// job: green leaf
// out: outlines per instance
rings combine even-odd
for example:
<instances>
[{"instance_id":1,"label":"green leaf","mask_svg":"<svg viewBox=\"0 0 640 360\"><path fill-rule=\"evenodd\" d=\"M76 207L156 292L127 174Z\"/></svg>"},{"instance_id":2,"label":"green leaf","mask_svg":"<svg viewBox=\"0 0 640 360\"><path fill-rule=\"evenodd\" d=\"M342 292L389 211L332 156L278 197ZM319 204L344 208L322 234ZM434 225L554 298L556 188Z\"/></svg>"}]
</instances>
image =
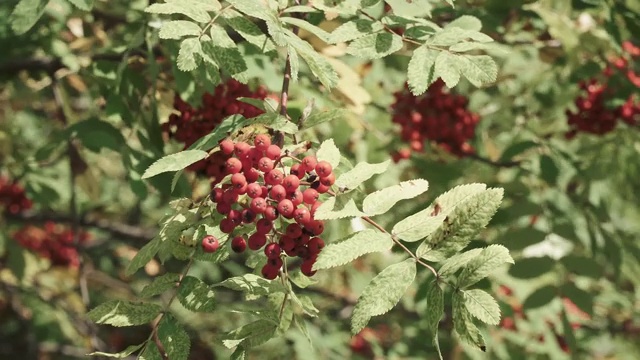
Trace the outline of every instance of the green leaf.
<instances>
[{"instance_id":1,"label":"green leaf","mask_svg":"<svg viewBox=\"0 0 640 360\"><path fill-rule=\"evenodd\" d=\"M88 11L92 9L94 5L94 0L68 0L68 1L81 10Z\"/></svg>"},{"instance_id":2,"label":"green leaf","mask_svg":"<svg viewBox=\"0 0 640 360\"><path fill-rule=\"evenodd\" d=\"M446 214L441 214L433 216L431 214L433 210L426 211L429 209L427 209L410 216L399 222L393 227L392 234L407 242L414 242L423 239L431 234L438 229L446 218Z\"/></svg>"},{"instance_id":3,"label":"green leaf","mask_svg":"<svg viewBox=\"0 0 640 360\"><path fill-rule=\"evenodd\" d=\"M294 47L290 46L287 46L287 54L289 58L289 62L292 82L293 81L298 81L299 76L300 62L298 54Z\"/></svg>"},{"instance_id":4,"label":"green leaf","mask_svg":"<svg viewBox=\"0 0 640 360\"><path fill-rule=\"evenodd\" d=\"M280 21L296 26L316 36L324 42L328 42L330 37L329 33L321 28L301 19L292 17L279 17Z\"/></svg>"},{"instance_id":5,"label":"green leaf","mask_svg":"<svg viewBox=\"0 0 640 360\"><path fill-rule=\"evenodd\" d=\"M214 301L215 294L212 288L197 278L190 276L185 276L180 285L177 292L177 298L179 301L186 309L197 312L213 312L215 309L215 299Z\"/></svg>"},{"instance_id":6,"label":"green leaf","mask_svg":"<svg viewBox=\"0 0 640 360\"><path fill-rule=\"evenodd\" d=\"M284 133L291 134L295 134L298 130L297 125L290 121L284 116L277 113L266 113L252 119L252 124L263 124L275 130L278 130Z\"/></svg>"},{"instance_id":7,"label":"green leaf","mask_svg":"<svg viewBox=\"0 0 640 360\"><path fill-rule=\"evenodd\" d=\"M245 349L242 347L238 346L235 351L231 354L230 359L231 360L244 360L246 355Z\"/></svg>"},{"instance_id":8,"label":"green leaf","mask_svg":"<svg viewBox=\"0 0 640 360\"><path fill-rule=\"evenodd\" d=\"M497 325L500 321L500 309L498 304L494 298L491 295L480 289L462 290L465 301L465 305L470 314L485 323L492 325Z\"/></svg>"},{"instance_id":9,"label":"green leaf","mask_svg":"<svg viewBox=\"0 0 640 360\"><path fill-rule=\"evenodd\" d=\"M262 344L268 341L274 336L278 326L271 321L265 320L258 320L245 325L239 328L222 335L222 343L228 348L232 348L236 346L240 346L243 348L251 348Z\"/></svg>"},{"instance_id":10,"label":"green leaf","mask_svg":"<svg viewBox=\"0 0 640 360\"><path fill-rule=\"evenodd\" d=\"M330 34L327 43L333 44L355 40L370 34L384 30L383 24L379 22L366 19L357 19L342 24L338 27Z\"/></svg>"},{"instance_id":11,"label":"green leaf","mask_svg":"<svg viewBox=\"0 0 640 360\"><path fill-rule=\"evenodd\" d=\"M227 10L222 13L222 15L226 24L239 34L248 42L261 49L265 53L276 50L276 46L271 39L267 37L255 23L239 13L232 10Z\"/></svg>"},{"instance_id":12,"label":"green leaf","mask_svg":"<svg viewBox=\"0 0 640 360\"><path fill-rule=\"evenodd\" d=\"M161 312L162 308L158 305L150 303L135 303L127 301L114 300L101 304L86 314L91 320L99 324L105 324L120 327L140 325L147 324L157 316Z\"/></svg>"},{"instance_id":13,"label":"green leaf","mask_svg":"<svg viewBox=\"0 0 640 360\"><path fill-rule=\"evenodd\" d=\"M598 279L602 276L603 272L602 266L592 258L578 255L568 255L560 259L560 263L570 272L575 275L584 276L589 277L594 279Z\"/></svg>"},{"instance_id":14,"label":"green leaf","mask_svg":"<svg viewBox=\"0 0 640 360\"><path fill-rule=\"evenodd\" d=\"M555 286L547 285L537 289L527 297L523 303L523 309L531 309L538 308L544 306L548 304L555 298L557 294L557 290Z\"/></svg>"},{"instance_id":15,"label":"green leaf","mask_svg":"<svg viewBox=\"0 0 640 360\"><path fill-rule=\"evenodd\" d=\"M422 46L414 50L414 51L408 66L407 78L409 87L412 93L416 96L423 94L439 77L435 74L435 62L439 53L425 46Z\"/></svg>"},{"instance_id":16,"label":"green leaf","mask_svg":"<svg viewBox=\"0 0 640 360\"><path fill-rule=\"evenodd\" d=\"M436 346L440 359L442 360L442 356L439 345L438 336L438 325L444 314L444 292L435 280L429 283L429 287L427 291L427 304L428 308L426 316L427 325L429 330L433 335L433 342Z\"/></svg>"},{"instance_id":17,"label":"green leaf","mask_svg":"<svg viewBox=\"0 0 640 360\"><path fill-rule=\"evenodd\" d=\"M464 298L460 291L454 291L452 298L452 315L454 328L460 339L475 346L484 352L486 349L485 343L482 335L477 327L473 322L471 315L466 307Z\"/></svg>"},{"instance_id":18,"label":"green leaf","mask_svg":"<svg viewBox=\"0 0 640 360\"><path fill-rule=\"evenodd\" d=\"M394 14L398 16L415 17L421 17L430 16L433 6L433 2L428 0L413 0L409 1L405 0L384 0L392 9Z\"/></svg>"},{"instance_id":19,"label":"green leaf","mask_svg":"<svg viewBox=\"0 0 640 360\"><path fill-rule=\"evenodd\" d=\"M128 357L132 354L137 351L144 346L145 343L141 343L143 344L129 346L124 350L120 352L116 353L94 352L93 352L87 355L90 356L98 356L109 357L119 359L123 359Z\"/></svg>"},{"instance_id":20,"label":"green leaf","mask_svg":"<svg viewBox=\"0 0 640 360\"><path fill-rule=\"evenodd\" d=\"M205 53L214 59L221 69L222 69L235 77L240 75L248 69L245 61L237 46L229 36L224 28L221 26L215 24L211 26L210 34L211 36L211 41L205 42ZM236 79L240 81L241 77Z\"/></svg>"},{"instance_id":21,"label":"green leaf","mask_svg":"<svg viewBox=\"0 0 640 360\"><path fill-rule=\"evenodd\" d=\"M175 273L166 273L166 274L159 276L154 279L152 283L144 287L140 293L140 297L146 298L155 296L163 293L168 290L175 288L180 278L180 275Z\"/></svg>"},{"instance_id":22,"label":"green leaf","mask_svg":"<svg viewBox=\"0 0 640 360\"><path fill-rule=\"evenodd\" d=\"M194 70L198 67L198 62L196 56L198 54L202 54L202 49L200 41L198 38L192 37L194 38L188 38L182 41L180 47L179 53L177 59L177 63L178 69L185 72Z\"/></svg>"},{"instance_id":23,"label":"green leaf","mask_svg":"<svg viewBox=\"0 0 640 360\"><path fill-rule=\"evenodd\" d=\"M150 261L152 260L159 250L161 242L160 238L156 237L142 247L136 254L127 267L125 271L125 276L130 276L134 274L137 270L144 266Z\"/></svg>"},{"instance_id":24,"label":"green leaf","mask_svg":"<svg viewBox=\"0 0 640 360\"><path fill-rule=\"evenodd\" d=\"M469 197L482 192L486 189L486 185L479 183L474 183L470 184L466 184L457 186L437 197L429 208L431 212L436 206L440 209L439 213L446 214L450 214L459 205L467 201Z\"/></svg>"},{"instance_id":25,"label":"green leaf","mask_svg":"<svg viewBox=\"0 0 640 360\"><path fill-rule=\"evenodd\" d=\"M237 291L241 291L250 295L263 296L271 293L284 291L284 289L279 282L268 280L262 277L252 274L244 274L246 275L229 278L215 285L225 287Z\"/></svg>"},{"instance_id":26,"label":"green leaf","mask_svg":"<svg viewBox=\"0 0 640 360\"><path fill-rule=\"evenodd\" d=\"M144 11L148 13L163 14L182 14L198 22L204 23L209 22L211 18L207 11L207 8L204 3L196 0L182 0L180 1L171 1L164 3L158 3L148 6Z\"/></svg>"},{"instance_id":27,"label":"green leaf","mask_svg":"<svg viewBox=\"0 0 640 360\"><path fill-rule=\"evenodd\" d=\"M445 261L438 271L439 276L444 277L448 276L453 274L470 261L476 257L479 256L483 249L477 248L461 253L457 254L450 258Z\"/></svg>"},{"instance_id":28,"label":"green leaf","mask_svg":"<svg viewBox=\"0 0 640 360\"><path fill-rule=\"evenodd\" d=\"M100 152L104 147L120 153L126 145L126 141L120 129L118 129L108 122L93 118L88 120L78 122L68 127L67 130L82 142L83 146L94 152Z\"/></svg>"},{"instance_id":29,"label":"green leaf","mask_svg":"<svg viewBox=\"0 0 640 360\"><path fill-rule=\"evenodd\" d=\"M474 86L479 87L490 84L496 81L498 70L496 63L490 56L484 55L456 55L458 59L457 65L462 75L468 79Z\"/></svg>"},{"instance_id":30,"label":"green leaf","mask_svg":"<svg viewBox=\"0 0 640 360\"><path fill-rule=\"evenodd\" d=\"M550 185L554 185L555 184L560 173L560 171L554 161L550 156L546 155L542 155L540 158L540 177Z\"/></svg>"},{"instance_id":31,"label":"green leaf","mask_svg":"<svg viewBox=\"0 0 640 360\"><path fill-rule=\"evenodd\" d=\"M450 46L465 41L471 40L486 43L494 41L491 37L480 32L472 30L468 30L457 27L446 27L438 32L426 42L428 44L438 46Z\"/></svg>"},{"instance_id":32,"label":"green leaf","mask_svg":"<svg viewBox=\"0 0 640 360\"><path fill-rule=\"evenodd\" d=\"M385 188L370 194L363 200L363 211L369 216L373 216L386 213L389 210L398 202L402 200L412 199L427 191L430 183L423 179L416 179L402 182L400 184ZM355 171L358 167L356 165Z\"/></svg>"},{"instance_id":33,"label":"green leaf","mask_svg":"<svg viewBox=\"0 0 640 360\"><path fill-rule=\"evenodd\" d=\"M208 151L218 145L219 141L245 126L250 122L238 113L225 118L220 124L216 126L212 132L199 139L190 146L188 150L199 150Z\"/></svg>"},{"instance_id":34,"label":"green leaf","mask_svg":"<svg viewBox=\"0 0 640 360\"><path fill-rule=\"evenodd\" d=\"M510 263L513 264L513 260L510 255L508 250L504 246L495 244L489 246L482 250L478 256L471 259L463 269L458 279L458 286L461 288L465 288L476 283L493 272L500 266L506 263Z\"/></svg>"},{"instance_id":35,"label":"green leaf","mask_svg":"<svg viewBox=\"0 0 640 360\"><path fill-rule=\"evenodd\" d=\"M323 141L320 146L316 153L316 157L318 161L327 161L331 165L333 169L337 168L340 162L341 155L339 150L335 144L333 139L328 139Z\"/></svg>"},{"instance_id":36,"label":"green leaf","mask_svg":"<svg viewBox=\"0 0 640 360\"><path fill-rule=\"evenodd\" d=\"M455 27L460 28L465 30L476 31L480 31L482 27L481 21L477 18L473 16L467 15L462 15L456 19L445 26L445 28L451 28Z\"/></svg>"},{"instance_id":37,"label":"green leaf","mask_svg":"<svg viewBox=\"0 0 640 360\"><path fill-rule=\"evenodd\" d=\"M261 1L249 0L229 0L228 2L234 6L234 8L241 12L253 17L264 20L270 35L275 43L280 46L286 46L287 44L285 30L282 25L274 7L269 6Z\"/></svg>"},{"instance_id":38,"label":"green leaf","mask_svg":"<svg viewBox=\"0 0 640 360\"><path fill-rule=\"evenodd\" d=\"M313 267L314 270L326 269L344 265L366 254L374 252L388 251L393 245L393 241L389 235L373 229L366 229L350 236L344 240L339 242L327 245L320 253Z\"/></svg>"},{"instance_id":39,"label":"green leaf","mask_svg":"<svg viewBox=\"0 0 640 360\"><path fill-rule=\"evenodd\" d=\"M461 204L457 206L449 217L423 244L416 252L416 255L432 261L441 261L459 251L467 245L477 233L487 225L497 210L501 203L504 191L500 188L492 188L471 196Z\"/></svg>"},{"instance_id":40,"label":"green leaf","mask_svg":"<svg viewBox=\"0 0 640 360\"><path fill-rule=\"evenodd\" d=\"M366 162L360 162L352 169L344 173L336 180L335 185L342 190L340 192L347 192L355 189L361 184L375 175L380 174L386 171L390 163L390 159L384 162L375 164L370 164Z\"/></svg>"},{"instance_id":41,"label":"green leaf","mask_svg":"<svg viewBox=\"0 0 640 360\"><path fill-rule=\"evenodd\" d=\"M181 170L196 162L201 160L207 157L207 152L200 150L186 150L166 156L158 160L149 166L144 173L141 178L146 179L162 173Z\"/></svg>"},{"instance_id":42,"label":"green leaf","mask_svg":"<svg viewBox=\"0 0 640 360\"><path fill-rule=\"evenodd\" d=\"M9 21L14 32L18 35L24 34L32 28L44 13L45 9L49 2L49 0L20 0L9 17Z\"/></svg>"},{"instance_id":43,"label":"green leaf","mask_svg":"<svg viewBox=\"0 0 640 360\"><path fill-rule=\"evenodd\" d=\"M523 153L528 150L540 146L537 142L530 140L524 140L526 141L516 142L511 145L504 150L500 158L500 161L509 161L514 157Z\"/></svg>"},{"instance_id":44,"label":"green leaf","mask_svg":"<svg viewBox=\"0 0 640 360\"><path fill-rule=\"evenodd\" d=\"M414 280L416 275L416 263L414 259L408 259L404 261L390 266L386 268L373 279L367 286L359 298L353 311L351 328L352 334L357 334L367 325L371 317L384 314L390 310L395 306Z\"/></svg>"},{"instance_id":45,"label":"green leaf","mask_svg":"<svg viewBox=\"0 0 640 360\"><path fill-rule=\"evenodd\" d=\"M189 336L182 325L176 321L171 314L165 314L159 324L157 332L158 338L163 345L168 359L175 360L186 360L189 358L191 343Z\"/></svg>"},{"instance_id":46,"label":"green leaf","mask_svg":"<svg viewBox=\"0 0 640 360\"><path fill-rule=\"evenodd\" d=\"M345 218L350 217L361 217L366 215L358 209L353 199L350 199L343 208L338 210L334 210L336 203L336 197L331 197L320 206L315 212L314 217L317 220L332 220Z\"/></svg>"},{"instance_id":47,"label":"green leaf","mask_svg":"<svg viewBox=\"0 0 640 360\"><path fill-rule=\"evenodd\" d=\"M309 117L305 119L302 125L301 129L307 129L325 122L329 122L345 117L346 111L343 109L337 108L339 109L333 109L325 111L317 112L312 113Z\"/></svg>"},{"instance_id":48,"label":"green leaf","mask_svg":"<svg viewBox=\"0 0 640 360\"><path fill-rule=\"evenodd\" d=\"M537 257L520 259L518 262L509 269L509 274L514 277L522 279L532 279L543 275L550 271L554 268L556 261L550 258L545 256L546 257Z\"/></svg>"},{"instance_id":49,"label":"green leaf","mask_svg":"<svg viewBox=\"0 0 640 360\"><path fill-rule=\"evenodd\" d=\"M357 39L350 43L346 50L347 53L357 57L369 60L382 58L391 54L401 49L403 45L402 37L388 32L380 32L364 36L364 37Z\"/></svg>"},{"instance_id":50,"label":"green leaf","mask_svg":"<svg viewBox=\"0 0 640 360\"><path fill-rule=\"evenodd\" d=\"M593 294L589 292L577 287L574 283L569 282L564 284L560 288L560 293L565 297L572 301L578 308L589 315L593 315L594 298Z\"/></svg>"},{"instance_id":51,"label":"green leaf","mask_svg":"<svg viewBox=\"0 0 640 360\"><path fill-rule=\"evenodd\" d=\"M171 39L178 40L185 36L199 36L202 30L199 25L195 23L190 21L180 20L176 20L163 23L161 28L159 32L159 37L162 39Z\"/></svg>"},{"instance_id":52,"label":"green leaf","mask_svg":"<svg viewBox=\"0 0 640 360\"><path fill-rule=\"evenodd\" d=\"M570 349L570 353L574 354L578 353L578 344L575 335L573 327L569 321L567 314L566 309L562 308L561 316L563 331L563 335Z\"/></svg>"},{"instance_id":53,"label":"green leaf","mask_svg":"<svg viewBox=\"0 0 640 360\"><path fill-rule=\"evenodd\" d=\"M306 41L302 40L290 31L286 30L285 32L285 39L288 44L296 49L298 53L305 61L313 74L328 90L336 86L338 81L338 76L334 68L325 57L317 53L313 47Z\"/></svg>"},{"instance_id":54,"label":"green leaf","mask_svg":"<svg viewBox=\"0 0 640 360\"><path fill-rule=\"evenodd\" d=\"M460 79L460 72L458 68L456 55L443 51L436 58L434 66L434 76L439 77L444 81L447 87L451 88L455 87L458 83Z\"/></svg>"}]
</instances>

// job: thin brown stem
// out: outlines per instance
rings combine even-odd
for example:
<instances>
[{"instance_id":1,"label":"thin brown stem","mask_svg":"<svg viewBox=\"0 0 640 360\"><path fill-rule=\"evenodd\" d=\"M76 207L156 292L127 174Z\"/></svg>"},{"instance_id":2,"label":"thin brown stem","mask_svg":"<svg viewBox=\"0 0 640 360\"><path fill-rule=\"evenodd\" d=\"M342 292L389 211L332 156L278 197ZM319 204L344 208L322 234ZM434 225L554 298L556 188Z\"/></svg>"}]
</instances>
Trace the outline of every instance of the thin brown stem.
<instances>
[{"instance_id":1,"label":"thin brown stem","mask_svg":"<svg viewBox=\"0 0 640 360\"><path fill-rule=\"evenodd\" d=\"M428 269L433 273L436 278L438 277L438 273L433 267L428 264L424 262L418 257L409 249L405 245L401 243L397 237L388 232L380 225L367 216L361 218L366 222L373 226L380 231L389 235L395 244L399 246L408 254L413 258L420 264Z\"/></svg>"}]
</instances>

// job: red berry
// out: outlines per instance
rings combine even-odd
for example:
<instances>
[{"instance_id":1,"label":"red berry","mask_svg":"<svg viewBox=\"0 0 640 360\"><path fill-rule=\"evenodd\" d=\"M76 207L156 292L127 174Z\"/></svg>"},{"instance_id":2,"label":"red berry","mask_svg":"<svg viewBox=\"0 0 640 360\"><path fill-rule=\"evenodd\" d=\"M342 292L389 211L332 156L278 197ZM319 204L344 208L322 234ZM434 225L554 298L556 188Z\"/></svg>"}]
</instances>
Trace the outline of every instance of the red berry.
<instances>
[{"instance_id":1,"label":"red berry","mask_svg":"<svg viewBox=\"0 0 640 360\"><path fill-rule=\"evenodd\" d=\"M237 236L232 239L231 243L231 247L233 251L237 253L241 253L245 251L247 245L245 239L241 236Z\"/></svg>"},{"instance_id":2,"label":"red berry","mask_svg":"<svg viewBox=\"0 0 640 360\"><path fill-rule=\"evenodd\" d=\"M286 228L285 232L288 237L293 238L297 238L302 235L302 228L297 224L289 224Z\"/></svg>"},{"instance_id":3,"label":"red berry","mask_svg":"<svg viewBox=\"0 0 640 360\"><path fill-rule=\"evenodd\" d=\"M325 244L323 240L322 239L317 237L312 237L309 241L307 245L308 246L311 253L315 254L319 253L322 248L324 248Z\"/></svg>"},{"instance_id":4,"label":"red berry","mask_svg":"<svg viewBox=\"0 0 640 360\"><path fill-rule=\"evenodd\" d=\"M316 272L317 271L312 270L316 260L315 258L310 258L312 259L306 259L306 260L302 262L300 269L303 274L309 277L313 276Z\"/></svg>"},{"instance_id":5,"label":"red berry","mask_svg":"<svg viewBox=\"0 0 640 360\"><path fill-rule=\"evenodd\" d=\"M243 211L242 209L241 215L243 223L248 224L253 222L256 218L256 213L252 210L248 209L244 209Z\"/></svg>"},{"instance_id":6,"label":"red berry","mask_svg":"<svg viewBox=\"0 0 640 360\"><path fill-rule=\"evenodd\" d=\"M330 173L329 175L324 177L320 177L320 180L319 180L321 184L329 187L334 184L336 179L334 173Z\"/></svg>"},{"instance_id":7,"label":"red berry","mask_svg":"<svg viewBox=\"0 0 640 360\"><path fill-rule=\"evenodd\" d=\"M207 235L202 239L202 243L203 251L208 253L212 253L216 251L219 247L219 241L215 237L211 235Z\"/></svg>"},{"instance_id":8,"label":"red berry","mask_svg":"<svg viewBox=\"0 0 640 360\"><path fill-rule=\"evenodd\" d=\"M269 258L277 258L280 256L281 250L280 245L276 243L271 243L266 246L265 247L264 251L265 255Z\"/></svg>"},{"instance_id":9,"label":"red berry","mask_svg":"<svg viewBox=\"0 0 640 360\"><path fill-rule=\"evenodd\" d=\"M251 146L248 144L244 142L237 142L234 147L234 151L237 156L241 159L246 157L248 156L250 151L251 151Z\"/></svg>"},{"instance_id":10,"label":"red berry","mask_svg":"<svg viewBox=\"0 0 640 360\"><path fill-rule=\"evenodd\" d=\"M236 173L231 176L231 182L234 188L236 189L240 189L245 186L247 185L246 178L242 173Z\"/></svg>"},{"instance_id":11,"label":"red berry","mask_svg":"<svg viewBox=\"0 0 640 360\"><path fill-rule=\"evenodd\" d=\"M310 212L313 216L314 215L316 211L322 204L322 202L318 201L316 201L312 206Z\"/></svg>"},{"instance_id":12,"label":"red berry","mask_svg":"<svg viewBox=\"0 0 640 360\"><path fill-rule=\"evenodd\" d=\"M282 200L286 198L286 192L285 188L281 185L277 184L279 185L274 185L271 189L269 194L271 199L278 201Z\"/></svg>"},{"instance_id":13,"label":"red berry","mask_svg":"<svg viewBox=\"0 0 640 360\"><path fill-rule=\"evenodd\" d=\"M278 208L278 213L287 218L291 218L295 209L295 208L292 202L288 199L284 199L279 202L278 205L277 210Z\"/></svg>"},{"instance_id":14,"label":"red berry","mask_svg":"<svg viewBox=\"0 0 640 360\"><path fill-rule=\"evenodd\" d=\"M225 139L220 142L220 148L223 154L224 153L226 155L230 155L233 153L234 149L234 142L228 139Z\"/></svg>"},{"instance_id":15,"label":"red berry","mask_svg":"<svg viewBox=\"0 0 640 360\"><path fill-rule=\"evenodd\" d=\"M325 177L329 176L332 172L332 166L326 161L319 161L315 167L315 170L319 177Z\"/></svg>"},{"instance_id":16,"label":"red berry","mask_svg":"<svg viewBox=\"0 0 640 360\"><path fill-rule=\"evenodd\" d=\"M311 217L310 213L308 209L304 207L302 207L296 209L293 214L293 217L297 223L304 225L309 223L311 219Z\"/></svg>"},{"instance_id":17,"label":"red berry","mask_svg":"<svg viewBox=\"0 0 640 360\"><path fill-rule=\"evenodd\" d=\"M282 267L284 263L280 257L276 257L274 258L268 258L267 260L267 264L273 267L278 270Z\"/></svg>"},{"instance_id":18,"label":"red berry","mask_svg":"<svg viewBox=\"0 0 640 360\"><path fill-rule=\"evenodd\" d=\"M269 136L265 134L260 134L255 137L254 142L255 147L261 151L266 151L267 149L271 144L271 140Z\"/></svg>"},{"instance_id":19,"label":"red berry","mask_svg":"<svg viewBox=\"0 0 640 360\"><path fill-rule=\"evenodd\" d=\"M267 207L263 215L265 219L270 220L268 221L273 221L277 219L279 215L277 210L276 207L272 206L267 206Z\"/></svg>"},{"instance_id":20,"label":"red berry","mask_svg":"<svg viewBox=\"0 0 640 360\"><path fill-rule=\"evenodd\" d=\"M262 187L260 184L256 183L252 183L247 186L247 192L246 192L249 197L254 198L261 197L262 193Z\"/></svg>"},{"instance_id":21,"label":"red berry","mask_svg":"<svg viewBox=\"0 0 640 360\"><path fill-rule=\"evenodd\" d=\"M242 169L242 163L239 159L235 158L230 158L226 160L225 167L226 171L230 174L234 174L239 173Z\"/></svg>"},{"instance_id":22,"label":"red berry","mask_svg":"<svg viewBox=\"0 0 640 360\"><path fill-rule=\"evenodd\" d=\"M217 203L216 207L216 211L220 214L227 214L231 211L231 207L230 203L224 202L225 201Z\"/></svg>"},{"instance_id":23,"label":"red berry","mask_svg":"<svg viewBox=\"0 0 640 360\"><path fill-rule=\"evenodd\" d=\"M302 204L303 200L303 195L301 191L299 190L295 190L295 192L289 194L289 195L287 198L291 200L295 207L296 205L296 207L301 204Z\"/></svg>"},{"instance_id":24,"label":"red berry","mask_svg":"<svg viewBox=\"0 0 640 360\"><path fill-rule=\"evenodd\" d=\"M305 228L312 232L312 234L317 236L318 235L322 234L324 230L324 222L320 220L312 220Z\"/></svg>"},{"instance_id":25,"label":"red berry","mask_svg":"<svg viewBox=\"0 0 640 360\"><path fill-rule=\"evenodd\" d=\"M214 188L211 192L210 196L212 201L218 203L216 202L220 202L222 199L223 190L220 188Z\"/></svg>"},{"instance_id":26,"label":"red berry","mask_svg":"<svg viewBox=\"0 0 640 360\"><path fill-rule=\"evenodd\" d=\"M267 204L266 200L260 197L259 197L252 199L250 206L252 211L257 214L262 214L266 209L268 205Z\"/></svg>"},{"instance_id":27,"label":"red berry","mask_svg":"<svg viewBox=\"0 0 640 360\"><path fill-rule=\"evenodd\" d=\"M319 193L325 193L329 191L330 187L324 184L320 183L319 184L316 189L318 192Z\"/></svg>"},{"instance_id":28,"label":"red berry","mask_svg":"<svg viewBox=\"0 0 640 360\"><path fill-rule=\"evenodd\" d=\"M310 188L308 188L304 190L303 195L303 199L304 203L309 204L313 204L318 200L319 196L319 194L317 190Z\"/></svg>"},{"instance_id":29,"label":"red berry","mask_svg":"<svg viewBox=\"0 0 640 360\"><path fill-rule=\"evenodd\" d=\"M295 164L291 166L290 170L290 174L293 175L297 176L300 179L304 178L305 172L303 169L301 164Z\"/></svg>"},{"instance_id":30,"label":"red berry","mask_svg":"<svg viewBox=\"0 0 640 360\"><path fill-rule=\"evenodd\" d=\"M291 193L297 190L300 184L300 180L297 176L293 175L288 175L283 179L282 183L287 192Z\"/></svg>"},{"instance_id":31,"label":"red berry","mask_svg":"<svg viewBox=\"0 0 640 360\"><path fill-rule=\"evenodd\" d=\"M269 185L277 185L281 183L282 183L283 178L283 174L280 170L276 169L275 169L265 174L265 182Z\"/></svg>"},{"instance_id":32,"label":"red berry","mask_svg":"<svg viewBox=\"0 0 640 360\"><path fill-rule=\"evenodd\" d=\"M259 249L265 245L267 240L265 235L263 234L255 233L249 237L248 242L249 248L254 251Z\"/></svg>"},{"instance_id":33,"label":"red berry","mask_svg":"<svg viewBox=\"0 0 640 360\"><path fill-rule=\"evenodd\" d=\"M275 145L270 145L265 151L265 155L269 158L273 160L277 160L280 157L281 153L281 149L279 146Z\"/></svg>"},{"instance_id":34,"label":"red berry","mask_svg":"<svg viewBox=\"0 0 640 360\"><path fill-rule=\"evenodd\" d=\"M314 171L317 164L317 160L315 156L310 155L305 157L302 160L301 166L303 171L307 172Z\"/></svg>"},{"instance_id":35,"label":"red berry","mask_svg":"<svg viewBox=\"0 0 640 360\"><path fill-rule=\"evenodd\" d=\"M272 266L268 264L265 264L261 270L261 273L263 277L269 280L274 280L278 275L278 271L279 269Z\"/></svg>"},{"instance_id":36,"label":"red berry","mask_svg":"<svg viewBox=\"0 0 640 360\"><path fill-rule=\"evenodd\" d=\"M256 225L256 230L258 233L265 234L269 233L273 228L273 222L264 218L258 221Z\"/></svg>"},{"instance_id":37,"label":"red berry","mask_svg":"<svg viewBox=\"0 0 640 360\"><path fill-rule=\"evenodd\" d=\"M221 221L220 225L220 229L223 233L227 233L227 234L231 233L235 230L236 224L231 220L227 218L225 218Z\"/></svg>"},{"instance_id":38,"label":"red berry","mask_svg":"<svg viewBox=\"0 0 640 360\"><path fill-rule=\"evenodd\" d=\"M270 172L274 167L274 161L271 159L267 157L262 157L258 162L258 169L263 172L266 173Z\"/></svg>"}]
</instances>

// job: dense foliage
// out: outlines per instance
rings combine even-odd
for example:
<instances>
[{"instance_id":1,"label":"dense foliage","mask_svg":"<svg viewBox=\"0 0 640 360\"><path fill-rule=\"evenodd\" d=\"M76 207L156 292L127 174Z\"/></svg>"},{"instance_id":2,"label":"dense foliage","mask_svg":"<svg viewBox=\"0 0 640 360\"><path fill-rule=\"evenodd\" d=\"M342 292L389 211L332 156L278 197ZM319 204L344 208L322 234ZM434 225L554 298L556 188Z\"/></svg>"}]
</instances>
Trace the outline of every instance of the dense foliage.
<instances>
[{"instance_id":1,"label":"dense foliage","mask_svg":"<svg viewBox=\"0 0 640 360\"><path fill-rule=\"evenodd\" d=\"M11 0L0 3L0 235L0 358L35 359L101 358L152 359L343 359L347 358L634 359L640 358L640 160L640 2L636 0L511 1L359 0Z\"/></svg>"}]
</instances>

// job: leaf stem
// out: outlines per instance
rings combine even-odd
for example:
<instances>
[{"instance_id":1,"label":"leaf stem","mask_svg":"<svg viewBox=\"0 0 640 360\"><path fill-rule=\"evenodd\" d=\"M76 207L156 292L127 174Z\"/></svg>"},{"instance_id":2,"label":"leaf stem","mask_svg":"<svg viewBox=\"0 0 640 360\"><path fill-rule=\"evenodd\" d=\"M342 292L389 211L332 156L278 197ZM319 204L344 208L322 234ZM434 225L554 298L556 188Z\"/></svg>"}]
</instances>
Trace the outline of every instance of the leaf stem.
<instances>
[{"instance_id":1,"label":"leaf stem","mask_svg":"<svg viewBox=\"0 0 640 360\"><path fill-rule=\"evenodd\" d=\"M420 264L428 269L433 273L436 278L438 277L438 273L433 267L428 264L424 262L418 257L409 249L394 235L393 235L387 231L380 225L367 216L363 216L365 217L361 217L364 221L370 224L380 231L389 235L395 244L399 246L408 254L413 258Z\"/></svg>"}]
</instances>

